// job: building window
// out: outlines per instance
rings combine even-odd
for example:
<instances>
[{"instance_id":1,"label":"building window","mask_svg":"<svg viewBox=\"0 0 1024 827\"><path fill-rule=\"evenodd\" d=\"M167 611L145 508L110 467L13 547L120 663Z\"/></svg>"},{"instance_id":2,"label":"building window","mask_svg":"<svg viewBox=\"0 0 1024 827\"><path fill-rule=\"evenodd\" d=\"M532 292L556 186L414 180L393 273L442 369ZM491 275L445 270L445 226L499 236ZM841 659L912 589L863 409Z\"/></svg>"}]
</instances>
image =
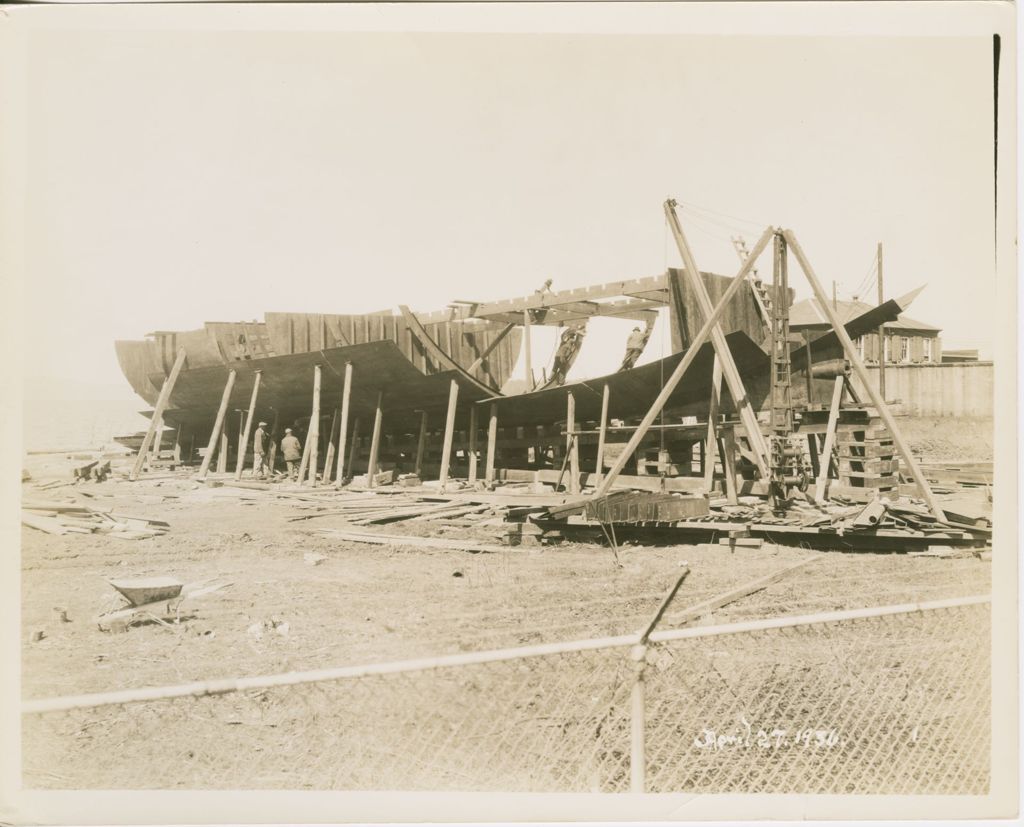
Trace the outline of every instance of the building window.
<instances>
[{"instance_id":1,"label":"building window","mask_svg":"<svg viewBox=\"0 0 1024 827\"><path fill-rule=\"evenodd\" d=\"M910 362L910 338L906 337L900 337L899 346L899 362Z\"/></svg>"},{"instance_id":2,"label":"building window","mask_svg":"<svg viewBox=\"0 0 1024 827\"><path fill-rule=\"evenodd\" d=\"M923 361L928 362L932 362L933 360L932 339L927 337L923 338Z\"/></svg>"},{"instance_id":3,"label":"building window","mask_svg":"<svg viewBox=\"0 0 1024 827\"><path fill-rule=\"evenodd\" d=\"M885 363L891 362L891 341L892 337L888 336L883 336L883 353L882 358Z\"/></svg>"},{"instance_id":4,"label":"building window","mask_svg":"<svg viewBox=\"0 0 1024 827\"><path fill-rule=\"evenodd\" d=\"M863 362L865 355L865 345L864 336L859 336L855 341L856 349L859 358Z\"/></svg>"}]
</instances>

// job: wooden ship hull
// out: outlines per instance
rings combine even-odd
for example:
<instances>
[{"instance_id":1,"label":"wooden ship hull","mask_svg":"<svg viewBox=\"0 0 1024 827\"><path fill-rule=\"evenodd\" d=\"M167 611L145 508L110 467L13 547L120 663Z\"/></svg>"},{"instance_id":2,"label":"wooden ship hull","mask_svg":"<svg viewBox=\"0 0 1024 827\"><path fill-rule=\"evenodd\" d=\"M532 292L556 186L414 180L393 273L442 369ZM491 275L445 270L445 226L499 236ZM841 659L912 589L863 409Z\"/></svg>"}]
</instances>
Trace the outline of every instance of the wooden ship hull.
<instances>
[{"instance_id":1,"label":"wooden ship hull","mask_svg":"<svg viewBox=\"0 0 1024 827\"><path fill-rule=\"evenodd\" d=\"M267 313L263 322L208 322L200 330L152 333L147 340L115 342L120 367L138 396L154 406L181 349L186 361L173 384L162 418L184 463L196 461L206 450L229 375L233 375L223 432L215 447L232 469L257 375L261 378L254 418L270 423L275 441L290 427L304 445L310 429L314 370L320 370L319 462L328 456L327 445L336 439L346 370L352 375L348 420L346 476L367 471L375 420L380 419L374 467L432 475L441 463L442 437L449 404L454 395L453 471L479 453L494 417L499 473L558 469L564 456L568 396L572 395L583 463L596 457L596 427L606 386L611 399L609 417L622 423L622 442L614 426L609 430L605 461L625 439L628 426L646 412L704 322L700 306L682 270L671 270L657 276L489 303L452 305L446 310L421 316L407 309L364 315ZM596 315L651 322L659 310L667 307L674 351L666 358L603 376L513 395L502 393L528 344L532 325L583 325ZM649 435L637 459L636 472L685 477L692 474L709 413L715 350L708 341L700 347L690 368L669 399L663 421L672 427ZM747 399L756 412L765 408L769 399L770 333L760 291L748 280L733 297L721 319L722 332L743 379ZM808 409L827 405L835 376L827 368L843 356L834 333L793 349L793 402ZM898 316L904 305L892 300L846 325L854 337ZM710 302L716 305L733 279L701 272ZM723 392L717 415L725 420L737 418L729 392ZM657 463L647 462L648 451L657 448Z\"/></svg>"}]
</instances>

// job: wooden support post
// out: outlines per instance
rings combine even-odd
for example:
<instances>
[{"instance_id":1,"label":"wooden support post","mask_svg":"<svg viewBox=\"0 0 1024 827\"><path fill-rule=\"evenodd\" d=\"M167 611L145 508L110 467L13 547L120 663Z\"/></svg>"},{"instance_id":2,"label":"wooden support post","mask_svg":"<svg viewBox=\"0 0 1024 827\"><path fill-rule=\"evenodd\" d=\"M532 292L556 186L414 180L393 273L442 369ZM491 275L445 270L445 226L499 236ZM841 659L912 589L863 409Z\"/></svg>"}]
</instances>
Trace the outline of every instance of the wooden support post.
<instances>
[{"instance_id":1,"label":"wooden support post","mask_svg":"<svg viewBox=\"0 0 1024 827\"><path fill-rule=\"evenodd\" d=\"M607 432L609 402L610 400L610 387L606 382L603 388L602 399L601 417L599 427L598 443L595 474L595 485L600 485L603 476L604 456Z\"/></svg>"},{"instance_id":2,"label":"wooden support post","mask_svg":"<svg viewBox=\"0 0 1024 827\"><path fill-rule=\"evenodd\" d=\"M523 310L524 322L523 321L524 332L524 348L525 366L527 386L530 391L534 390L535 386L532 367L531 341L530 332L530 319L529 310Z\"/></svg>"},{"instance_id":3,"label":"wooden support post","mask_svg":"<svg viewBox=\"0 0 1024 827\"><path fill-rule=\"evenodd\" d=\"M617 477L625 466L696 357L697 353L735 295L746 282L746 276L774 234L774 228L768 227L764 232L738 273L729 285L718 304L713 310L670 376L666 380L658 396L597 490L595 496L602 496L608 493Z\"/></svg>"},{"instance_id":4,"label":"wooden support post","mask_svg":"<svg viewBox=\"0 0 1024 827\"><path fill-rule=\"evenodd\" d=\"M236 462L236 481L241 479L244 467L244 461L246 450L250 437L261 379L261 371L256 371L254 375L254 383L249 406L245 422L245 426L240 439L240 444L239 455Z\"/></svg>"},{"instance_id":5,"label":"wooden support post","mask_svg":"<svg viewBox=\"0 0 1024 827\"><path fill-rule=\"evenodd\" d=\"M181 465L181 425L179 424L176 430L173 454L175 466Z\"/></svg>"},{"instance_id":6,"label":"wooden support post","mask_svg":"<svg viewBox=\"0 0 1024 827\"><path fill-rule=\"evenodd\" d=\"M423 466L426 450L428 419L428 415L426 411L420 411L421 416L415 461L414 472L421 480L423 475Z\"/></svg>"},{"instance_id":7,"label":"wooden support post","mask_svg":"<svg viewBox=\"0 0 1024 827\"><path fill-rule=\"evenodd\" d=\"M570 494L580 494L579 440L576 433L575 406L575 397L571 390L567 394L566 451L568 455L570 476L569 489Z\"/></svg>"},{"instance_id":8,"label":"wooden support post","mask_svg":"<svg viewBox=\"0 0 1024 827\"><path fill-rule=\"evenodd\" d=\"M458 395L458 383L452 378L450 385L450 389L446 420L439 478L440 491L444 492L448 479L454 430L454 426Z\"/></svg>"},{"instance_id":9,"label":"wooden support post","mask_svg":"<svg viewBox=\"0 0 1024 827\"><path fill-rule=\"evenodd\" d=\"M360 420L357 416L353 424L351 448L349 452L348 463L348 472L350 476L355 476L355 460L357 456L358 448L358 442L360 435Z\"/></svg>"},{"instance_id":10,"label":"wooden support post","mask_svg":"<svg viewBox=\"0 0 1024 827\"><path fill-rule=\"evenodd\" d=\"M884 350L885 326L884 322L878 327L879 355L879 364L878 387L880 396L884 399L886 395L885 372L885 354ZM877 292L879 306L884 302L883 273L883 247L880 241L877 246Z\"/></svg>"},{"instance_id":11,"label":"wooden support post","mask_svg":"<svg viewBox=\"0 0 1024 827\"><path fill-rule=\"evenodd\" d=\"M382 421L382 407L383 391L378 391L370 449L367 474L368 487L375 487L375 482L374 478L377 472L378 463Z\"/></svg>"},{"instance_id":12,"label":"wooden support post","mask_svg":"<svg viewBox=\"0 0 1024 827\"><path fill-rule=\"evenodd\" d=\"M736 447L734 427L730 426L723 429L723 451L722 462L724 473L727 499L730 505L736 505L738 501L738 492L736 474Z\"/></svg>"},{"instance_id":13,"label":"wooden support post","mask_svg":"<svg viewBox=\"0 0 1024 827\"><path fill-rule=\"evenodd\" d=\"M279 419L279 411L275 409L271 428L268 461L269 472L272 478L275 472L278 441Z\"/></svg>"},{"instance_id":14,"label":"wooden support post","mask_svg":"<svg viewBox=\"0 0 1024 827\"><path fill-rule=\"evenodd\" d=\"M154 463L159 457L162 442L163 426L163 422L162 417L157 421L151 450L148 457L151 469Z\"/></svg>"},{"instance_id":15,"label":"wooden support post","mask_svg":"<svg viewBox=\"0 0 1024 827\"><path fill-rule=\"evenodd\" d=\"M719 414L722 378L722 369L720 361L716 355L713 364L712 383L708 417L708 425L704 458L704 477L705 487L708 493L712 492L718 440L717 421Z\"/></svg>"},{"instance_id":16,"label":"wooden support post","mask_svg":"<svg viewBox=\"0 0 1024 827\"><path fill-rule=\"evenodd\" d=\"M338 443L338 466L335 484L339 488L343 485L346 471L345 456L348 422L350 406L353 369L351 362L347 362L345 368ZM351 473L351 459L347 468Z\"/></svg>"},{"instance_id":17,"label":"wooden support post","mask_svg":"<svg viewBox=\"0 0 1024 827\"><path fill-rule=\"evenodd\" d=\"M475 484L477 480L477 407L474 403L470 409L470 419L468 439L468 480L471 485Z\"/></svg>"},{"instance_id":18,"label":"wooden support post","mask_svg":"<svg viewBox=\"0 0 1024 827\"><path fill-rule=\"evenodd\" d=\"M337 444L336 435L340 409L335 408L333 413L330 431L328 435L328 445L325 460L325 465L322 479L326 483L330 482L333 478L333 472L334 462L337 455Z\"/></svg>"},{"instance_id":19,"label":"wooden support post","mask_svg":"<svg viewBox=\"0 0 1024 827\"><path fill-rule=\"evenodd\" d=\"M129 476L129 480L135 481L140 473L146 457L163 416L175 384L186 359L186 350L182 347L178 351L170 373L161 388L150 424Z\"/></svg>"},{"instance_id":20,"label":"wooden support post","mask_svg":"<svg viewBox=\"0 0 1024 827\"><path fill-rule=\"evenodd\" d=\"M244 456L244 450L245 446L243 441L246 424L246 410L239 409L239 426L237 430L236 459L236 466L243 462Z\"/></svg>"},{"instance_id":21,"label":"wooden support post","mask_svg":"<svg viewBox=\"0 0 1024 827\"><path fill-rule=\"evenodd\" d=\"M318 460L319 456L320 422L321 365L317 364L314 368L313 397L309 432L307 436L307 441L310 445L309 458L309 471L308 482L315 487L317 483Z\"/></svg>"},{"instance_id":22,"label":"wooden support post","mask_svg":"<svg viewBox=\"0 0 1024 827\"><path fill-rule=\"evenodd\" d=\"M828 482L830 462L834 445L844 386L844 376L836 376L824 444L817 460L818 470L816 481L816 499L820 501L828 501Z\"/></svg>"},{"instance_id":23,"label":"wooden support post","mask_svg":"<svg viewBox=\"0 0 1024 827\"><path fill-rule=\"evenodd\" d=\"M819 445L816 438L816 434L807 434L808 453L811 465L811 470L816 480L819 473Z\"/></svg>"},{"instance_id":24,"label":"wooden support post","mask_svg":"<svg viewBox=\"0 0 1024 827\"><path fill-rule=\"evenodd\" d=\"M868 373L845 329L834 310L828 306L824 292L819 281L792 231L785 229L784 234L820 304L822 305L839 340L847 354L847 358L893 437L894 442L934 516L940 520L945 521L946 517L919 465L903 438L898 426L888 406L876 387L871 382Z\"/></svg>"},{"instance_id":25,"label":"wooden support post","mask_svg":"<svg viewBox=\"0 0 1024 827\"><path fill-rule=\"evenodd\" d=\"M229 445L229 440L227 430L227 423L225 423L220 436L219 447L217 458L217 467L216 469L218 474L226 474L227 470L227 464Z\"/></svg>"},{"instance_id":26,"label":"wooden support post","mask_svg":"<svg viewBox=\"0 0 1024 827\"><path fill-rule=\"evenodd\" d=\"M767 480L769 476L768 453L767 443L761 431L754 411L748 398L740 375L720 325L716 323L711 329L710 334L715 351L721 361L725 379L745 430L762 479ZM675 211L673 201L666 201L665 212L685 265L684 272L704 318L708 319L713 310L711 301L698 268ZM692 343L690 348L700 346Z\"/></svg>"},{"instance_id":27,"label":"wooden support post","mask_svg":"<svg viewBox=\"0 0 1024 827\"><path fill-rule=\"evenodd\" d=\"M498 414L497 403L493 402L490 404L488 430L487 451L485 473L485 480L488 485L494 483L495 471L495 463L496 445L498 421Z\"/></svg>"},{"instance_id":28,"label":"wooden support post","mask_svg":"<svg viewBox=\"0 0 1024 827\"><path fill-rule=\"evenodd\" d=\"M311 425L307 429L306 437L303 444L303 451L297 476L297 480L300 485L305 481L309 461L311 446L311 442L310 437L312 433Z\"/></svg>"}]
</instances>

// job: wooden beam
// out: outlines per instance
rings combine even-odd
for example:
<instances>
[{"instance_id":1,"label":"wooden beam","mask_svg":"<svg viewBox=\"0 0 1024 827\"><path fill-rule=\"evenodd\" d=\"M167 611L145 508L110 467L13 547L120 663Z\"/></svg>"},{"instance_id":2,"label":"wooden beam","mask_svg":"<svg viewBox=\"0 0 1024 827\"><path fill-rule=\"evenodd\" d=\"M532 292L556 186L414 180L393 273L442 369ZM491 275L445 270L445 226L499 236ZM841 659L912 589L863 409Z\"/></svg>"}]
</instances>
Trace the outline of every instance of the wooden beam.
<instances>
[{"instance_id":1,"label":"wooden beam","mask_svg":"<svg viewBox=\"0 0 1024 827\"><path fill-rule=\"evenodd\" d=\"M495 460L498 418L497 403L491 402L489 408L489 417L488 430L487 451L485 471L485 480L488 485L493 484L495 473Z\"/></svg>"},{"instance_id":2,"label":"wooden beam","mask_svg":"<svg viewBox=\"0 0 1024 827\"><path fill-rule=\"evenodd\" d=\"M469 318L487 318L506 313L519 314L528 309L557 308L564 305L604 298L626 296L664 290L667 284L667 274L660 275L552 292L536 293L526 296L493 302L470 304L450 308L441 312L421 315L420 319L425 324Z\"/></svg>"},{"instance_id":3,"label":"wooden beam","mask_svg":"<svg viewBox=\"0 0 1024 827\"><path fill-rule=\"evenodd\" d=\"M275 409L270 435L270 444L269 448L268 465L269 470L272 478L275 471L278 443L279 419L279 411Z\"/></svg>"},{"instance_id":4,"label":"wooden beam","mask_svg":"<svg viewBox=\"0 0 1024 827\"><path fill-rule=\"evenodd\" d=\"M162 415L155 423L155 432L150 452L148 454L148 460L152 469L153 463L159 458L159 454L162 442L163 424ZM155 410L154 417L155 419Z\"/></svg>"},{"instance_id":5,"label":"wooden beam","mask_svg":"<svg viewBox=\"0 0 1024 827\"><path fill-rule=\"evenodd\" d=\"M309 456L309 472L308 481L311 485L316 486L317 480L320 429L320 407L322 368L317 363L314 367L313 394L312 409L309 430L307 436L307 441L310 445Z\"/></svg>"},{"instance_id":6,"label":"wooden beam","mask_svg":"<svg viewBox=\"0 0 1024 827\"><path fill-rule=\"evenodd\" d=\"M179 424L176 430L173 452L175 466L180 465L181 461L181 425Z\"/></svg>"},{"instance_id":7,"label":"wooden beam","mask_svg":"<svg viewBox=\"0 0 1024 827\"><path fill-rule=\"evenodd\" d=\"M311 428L308 427L306 437L303 446L303 451L297 476L297 480L301 486L306 477L311 447L311 441L309 438L311 434Z\"/></svg>"},{"instance_id":8,"label":"wooden beam","mask_svg":"<svg viewBox=\"0 0 1024 827\"><path fill-rule=\"evenodd\" d=\"M229 446L229 441L227 431L226 422L224 427L221 431L219 449L217 459L217 473L221 474L225 474L227 470L227 458Z\"/></svg>"},{"instance_id":9,"label":"wooden beam","mask_svg":"<svg viewBox=\"0 0 1024 827\"><path fill-rule=\"evenodd\" d=\"M730 351L720 324L716 323L711 331L711 339L715 350L721 359L724 377L747 434L762 479L769 479L768 450L767 445L744 387L740 374ZM712 312L712 304L690 248L684 234L674 207L674 201L665 202L665 213L685 264L684 274L688 281L702 315L707 319Z\"/></svg>"},{"instance_id":10,"label":"wooden beam","mask_svg":"<svg viewBox=\"0 0 1024 827\"><path fill-rule=\"evenodd\" d=\"M729 504L735 506L738 502L738 491L736 471L736 453L735 430L733 426L723 427L723 449L722 462L725 479L726 496Z\"/></svg>"},{"instance_id":11,"label":"wooden beam","mask_svg":"<svg viewBox=\"0 0 1024 827\"><path fill-rule=\"evenodd\" d=\"M480 355L467 369L470 374L479 368L490 354L501 342L517 325L516 323L508 323L503 330L499 332L491 342Z\"/></svg>"},{"instance_id":12,"label":"wooden beam","mask_svg":"<svg viewBox=\"0 0 1024 827\"><path fill-rule=\"evenodd\" d=\"M450 389L444 435L439 478L440 491L444 492L448 479L454 431L455 416L459 389L456 381L452 379L450 383Z\"/></svg>"},{"instance_id":13,"label":"wooden beam","mask_svg":"<svg viewBox=\"0 0 1024 827\"><path fill-rule=\"evenodd\" d=\"M885 357L884 344L886 327L884 322L878 326L879 358L878 385L880 396L884 399L886 395L885 368ZM878 304L882 305L884 301L883 252L883 246L880 241L877 246L877 286Z\"/></svg>"},{"instance_id":14,"label":"wooden beam","mask_svg":"<svg viewBox=\"0 0 1024 827\"><path fill-rule=\"evenodd\" d=\"M348 459L348 467L350 476L355 476L355 463L358 447L358 441L360 434L360 419L357 417L354 422L352 433L352 441Z\"/></svg>"},{"instance_id":15,"label":"wooden beam","mask_svg":"<svg viewBox=\"0 0 1024 827\"><path fill-rule=\"evenodd\" d=\"M468 480L471 485L476 483L477 479L477 407L475 404L470 407L470 419L468 439Z\"/></svg>"},{"instance_id":16,"label":"wooden beam","mask_svg":"<svg viewBox=\"0 0 1024 827\"><path fill-rule=\"evenodd\" d=\"M420 411L420 423L415 460L414 473L422 479L424 458L425 458L427 437L428 419L428 415L426 411Z\"/></svg>"},{"instance_id":17,"label":"wooden beam","mask_svg":"<svg viewBox=\"0 0 1024 827\"><path fill-rule=\"evenodd\" d=\"M345 366L342 403L341 410L341 419L339 431L338 466L336 481L336 487L340 488L343 484L346 470L345 455L353 371L352 362L347 362ZM351 461L348 468L351 470Z\"/></svg>"},{"instance_id":18,"label":"wooden beam","mask_svg":"<svg viewBox=\"0 0 1024 827\"><path fill-rule=\"evenodd\" d=\"M246 424L246 417L247 409L245 410L239 410L239 426L237 432L236 457L236 466L241 460L238 459L240 454L244 459L244 452L245 446L243 441Z\"/></svg>"},{"instance_id":19,"label":"wooden beam","mask_svg":"<svg viewBox=\"0 0 1024 827\"><path fill-rule=\"evenodd\" d=\"M608 413L610 397L610 389L609 384L605 383L602 394L602 404L598 440L595 476L595 484L599 486L603 476L604 454L606 441L608 422Z\"/></svg>"},{"instance_id":20,"label":"wooden beam","mask_svg":"<svg viewBox=\"0 0 1024 827\"><path fill-rule=\"evenodd\" d=\"M382 407L383 391L378 391L368 463L367 478L367 487L371 488L375 487L375 479L379 458L379 454L382 420Z\"/></svg>"},{"instance_id":21,"label":"wooden beam","mask_svg":"<svg viewBox=\"0 0 1024 827\"><path fill-rule=\"evenodd\" d=\"M816 499L820 501L828 500L828 486L829 470L836 434L836 428L838 421L844 386L844 376L840 375L835 378L835 382L824 443L818 459L818 475L816 481Z\"/></svg>"},{"instance_id":22,"label":"wooden beam","mask_svg":"<svg viewBox=\"0 0 1024 827\"><path fill-rule=\"evenodd\" d=\"M566 450L568 455L570 476L569 489L570 494L580 494L579 440L576 434L575 399L574 395L570 389L567 393Z\"/></svg>"},{"instance_id":23,"label":"wooden beam","mask_svg":"<svg viewBox=\"0 0 1024 827\"><path fill-rule=\"evenodd\" d=\"M137 480L143 466L146 457L163 416L175 384L186 359L186 350L182 347L178 349L175 361L168 377L161 388L149 427L129 475L129 480L133 481Z\"/></svg>"},{"instance_id":24,"label":"wooden beam","mask_svg":"<svg viewBox=\"0 0 1024 827\"><path fill-rule=\"evenodd\" d=\"M244 461L246 450L250 436L261 379L262 371L256 371L254 375L254 383L246 419L240 442L241 447L239 451L239 455L236 462L236 480L241 480L244 467Z\"/></svg>"},{"instance_id":25,"label":"wooden beam","mask_svg":"<svg viewBox=\"0 0 1024 827\"><path fill-rule=\"evenodd\" d=\"M716 354L714 359L711 392L708 417L708 424L704 458L704 480L709 495L713 487L718 438L717 429L717 420L719 412L721 394L722 374L721 363Z\"/></svg>"},{"instance_id":26,"label":"wooden beam","mask_svg":"<svg viewBox=\"0 0 1024 827\"><path fill-rule=\"evenodd\" d=\"M666 380L658 396L612 467L602 481L596 492L596 496L606 495L630 458L635 452L640 443L696 357L698 351L724 312L729 303L744 283L747 274L774 234L774 228L768 227L764 232L738 273L730 283L718 304L707 319L671 375Z\"/></svg>"},{"instance_id":27,"label":"wooden beam","mask_svg":"<svg viewBox=\"0 0 1024 827\"><path fill-rule=\"evenodd\" d=\"M894 441L912 476L919 487L931 511L937 519L946 520L945 515L919 465L903 438L898 426L887 404L870 380L868 373L843 325L829 304L821 285L803 251L791 230L783 230L784 235L819 302L822 306L839 340L847 354L847 358L893 437Z\"/></svg>"},{"instance_id":28,"label":"wooden beam","mask_svg":"<svg viewBox=\"0 0 1024 827\"><path fill-rule=\"evenodd\" d=\"M336 437L338 421L340 412L340 408L335 408L333 413L330 431L328 437L328 446L325 461L325 466L322 478L325 484L331 481L334 476L333 472L334 462L337 455L337 442Z\"/></svg>"}]
</instances>

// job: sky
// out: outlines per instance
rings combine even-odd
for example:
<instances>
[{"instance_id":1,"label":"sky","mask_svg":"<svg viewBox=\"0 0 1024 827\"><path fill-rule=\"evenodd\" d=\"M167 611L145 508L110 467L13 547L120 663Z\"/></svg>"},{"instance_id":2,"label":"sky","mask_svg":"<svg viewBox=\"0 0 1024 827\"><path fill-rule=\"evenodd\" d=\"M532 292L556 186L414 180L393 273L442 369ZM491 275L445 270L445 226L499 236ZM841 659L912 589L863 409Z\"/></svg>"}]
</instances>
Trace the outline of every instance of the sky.
<instances>
[{"instance_id":1,"label":"sky","mask_svg":"<svg viewBox=\"0 0 1024 827\"><path fill-rule=\"evenodd\" d=\"M991 40L983 37L808 37L93 30L40 32L32 37L27 74L24 320L33 378L26 396L43 386L101 398L133 398L115 359L113 340L143 338L150 330L197 329L203 322L261 319L266 311L360 313L409 304L414 310L435 311L452 301L525 296L550 277L558 289L656 274L681 263L661 213L665 197L679 198L683 223L701 269L733 275L740 263L729 237L740 233L751 246L768 223L793 229L827 290L835 280L840 298L876 296L872 270L877 242L883 242L886 298L928 285L908 314L943 328L944 348L978 348L992 358L993 258ZM621 353L631 322L595 325L575 373L603 371ZM647 359L667 353L667 335L656 330ZM809 295L794 261L789 275L799 297Z\"/></svg>"}]
</instances>

